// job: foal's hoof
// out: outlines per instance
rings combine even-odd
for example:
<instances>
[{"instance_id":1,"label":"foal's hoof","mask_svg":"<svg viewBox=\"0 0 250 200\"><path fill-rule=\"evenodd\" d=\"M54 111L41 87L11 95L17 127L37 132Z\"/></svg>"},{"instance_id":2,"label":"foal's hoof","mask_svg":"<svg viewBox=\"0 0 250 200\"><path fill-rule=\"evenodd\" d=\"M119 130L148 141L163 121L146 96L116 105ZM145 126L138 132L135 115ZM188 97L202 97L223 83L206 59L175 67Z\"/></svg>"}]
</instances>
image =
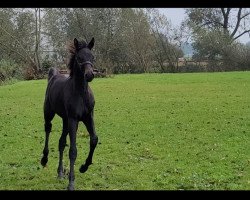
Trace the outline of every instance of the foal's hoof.
<instances>
[{"instance_id":1,"label":"foal's hoof","mask_svg":"<svg viewBox=\"0 0 250 200\"><path fill-rule=\"evenodd\" d=\"M67 177L65 176L67 176L66 169L62 169L64 170L58 170L58 174L57 178L59 179L63 179Z\"/></svg>"},{"instance_id":2,"label":"foal's hoof","mask_svg":"<svg viewBox=\"0 0 250 200\"><path fill-rule=\"evenodd\" d=\"M59 179L64 179L65 177L63 173L59 173L57 177Z\"/></svg>"},{"instance_id":3,"label":"foal's hoof","mask_svg":"<svg viewBox=\"0 0 250 200\"><path fill-rule=\"evenodd\" d=\"M74 185L70 184L69 186L68 184L67 190L72 191L74 190Z\"/></svg>"},{"instance_id":4,"label":"foal's hoof","mask_svg":"<svg viewBox=\"0 0 250 200\"><path fill-rule=\"evenodd\" d=\"M88 167L87 165L81 165L81 166L79 170L82 174L83 173L87 171Z\"/></svg>"},{"instance_id":5,"label":"foal's hoof","mask_svg":"<svg viewBox=\"0 0 250 200\"><path fill-rule=\"evenodd\" d=\"M48 161L48 158L46 157L42 157L41 161L41 165L44 167L45 167Z\"/></svg>"}]
</instances>

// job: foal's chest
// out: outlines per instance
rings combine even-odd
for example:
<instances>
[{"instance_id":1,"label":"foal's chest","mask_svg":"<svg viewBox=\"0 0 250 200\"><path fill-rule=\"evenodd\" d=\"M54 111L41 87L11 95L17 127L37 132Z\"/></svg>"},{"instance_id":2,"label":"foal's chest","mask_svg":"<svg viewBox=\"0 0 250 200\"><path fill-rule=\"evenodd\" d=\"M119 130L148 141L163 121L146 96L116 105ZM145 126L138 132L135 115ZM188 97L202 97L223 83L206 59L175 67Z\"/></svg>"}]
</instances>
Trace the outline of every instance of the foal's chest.
<instances>
[{"instance_id":1,"label":"foal's chest","mask_svg":"<svg viewBox=\"0 0 250 200\"><path fill-rule=\"evenodd\" d=\"M66 108L69 116L75 118L79 120L81 120L93 110L93 106L89 101L88 99L81 96L74 96L67 102L71 102L67 104Z\"/></svg>"}]
</instances>

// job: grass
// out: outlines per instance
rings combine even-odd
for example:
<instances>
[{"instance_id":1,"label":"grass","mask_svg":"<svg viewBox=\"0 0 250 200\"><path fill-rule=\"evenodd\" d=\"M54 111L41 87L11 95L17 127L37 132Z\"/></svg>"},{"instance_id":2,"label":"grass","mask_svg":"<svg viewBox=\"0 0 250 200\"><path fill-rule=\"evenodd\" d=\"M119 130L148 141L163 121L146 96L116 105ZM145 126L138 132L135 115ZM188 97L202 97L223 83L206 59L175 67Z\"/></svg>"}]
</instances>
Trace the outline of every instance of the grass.
<instances>
[{"instance_id":1,"label":"grass","mask_svg":"<svg viewBox=\"0 0 250 200\"><path fill-rule=\"evenodd\" d=\"M93 158L93 164L86 173L82 174L77 170L85 160L89 149L89 138L84 125L79 126L77 141L78 154L75 170L75 190L250 190L250 72L228 72L226 73L163 74L117 75L112 78L95 79L91 84L96 100L95 115L96 129L100 140ZM67 179L57 180L58 150L58 141L61 133L62 123L59 117L54 117L49 146L50 150L48 166L42 169L40 162L44 141L43 112L43 103L47 80L37 80L35 81L24 81L0 87L0 190L64 190L68 183ZM68 145L65 149L64 163L67 169L69 165L68 154Z\"/></svg>"}]
</instances>

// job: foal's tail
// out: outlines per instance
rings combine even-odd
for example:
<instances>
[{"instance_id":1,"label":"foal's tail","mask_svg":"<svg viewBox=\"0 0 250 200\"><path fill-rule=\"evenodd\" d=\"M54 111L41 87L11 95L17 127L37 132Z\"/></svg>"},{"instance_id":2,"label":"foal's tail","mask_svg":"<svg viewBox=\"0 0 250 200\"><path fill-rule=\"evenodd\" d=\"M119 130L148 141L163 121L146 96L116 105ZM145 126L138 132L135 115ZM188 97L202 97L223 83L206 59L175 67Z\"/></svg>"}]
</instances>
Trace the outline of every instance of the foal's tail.
<instances>
[{"instance_id":1,"label":"foal's tail","mask_svg":"<svg viewBox=\"0 0 250 200\"><path fill-rule=\"evenodd\" d=\"M49 82L50 78L54 76L55 75L59 74L59 71L55 68L53 67L49 69L48 76L48 80Z\"/></svg>"}]
</instances>

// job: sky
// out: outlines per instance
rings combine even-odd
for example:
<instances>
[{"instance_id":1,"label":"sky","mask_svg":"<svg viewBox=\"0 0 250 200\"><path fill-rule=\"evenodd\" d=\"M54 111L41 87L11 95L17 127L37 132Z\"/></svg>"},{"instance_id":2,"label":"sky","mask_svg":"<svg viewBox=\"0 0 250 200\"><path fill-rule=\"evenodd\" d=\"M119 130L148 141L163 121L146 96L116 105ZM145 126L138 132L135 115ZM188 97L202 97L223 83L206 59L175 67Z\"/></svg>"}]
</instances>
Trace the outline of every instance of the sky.
<instances>
[{"instance_id":1,"label":"sky","mask_svg":"<svg viewBox=\"0 0 250 200\"><path fill-rule=\"evenodd\" d=\"M180 25L180 24L182 21L183 20L188 16L185 15L185 11L184 8L159 8L160 12L165 15L166 15L169 20L170 20L173 25ZM240 42L245 44L246 43L250 41L250 38L248 34L245 34L239 38L239 40Z\"/></svg>"}]
</instances>

